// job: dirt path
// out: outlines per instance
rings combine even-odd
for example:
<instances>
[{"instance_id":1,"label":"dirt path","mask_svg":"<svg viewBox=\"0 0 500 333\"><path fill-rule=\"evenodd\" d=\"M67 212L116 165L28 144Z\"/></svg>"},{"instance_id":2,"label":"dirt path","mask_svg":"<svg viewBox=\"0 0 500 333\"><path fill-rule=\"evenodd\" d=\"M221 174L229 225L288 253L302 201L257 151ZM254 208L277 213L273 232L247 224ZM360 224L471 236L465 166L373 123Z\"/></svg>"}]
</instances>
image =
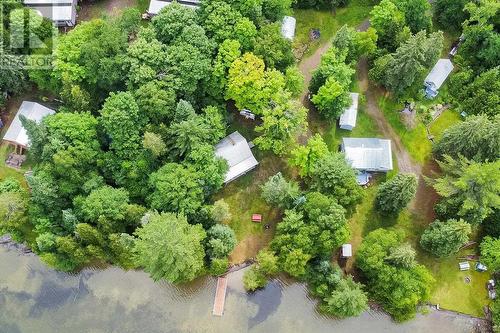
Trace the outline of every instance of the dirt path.
<instances>
[{"instance_id":1,"label":"dirt path","mask_svg":"<svg viewBox=\"0 0 500 333\"><path fill-rule=\"evenodd\" d=\"M421 166L412 160L409 154L406 150L400 138L388 122L382 112L379 108L376 96L380 94L377 88L369 84L368 79L368 66L366 58L359 61L358 68L358 79L360 90L366 94L366 112L375 122L382 133L386 138L391 140L393 144L392 147L398 163L399 171L405 173L414 173L418 175L421 173Z\"/></svg>"}]
</instances>

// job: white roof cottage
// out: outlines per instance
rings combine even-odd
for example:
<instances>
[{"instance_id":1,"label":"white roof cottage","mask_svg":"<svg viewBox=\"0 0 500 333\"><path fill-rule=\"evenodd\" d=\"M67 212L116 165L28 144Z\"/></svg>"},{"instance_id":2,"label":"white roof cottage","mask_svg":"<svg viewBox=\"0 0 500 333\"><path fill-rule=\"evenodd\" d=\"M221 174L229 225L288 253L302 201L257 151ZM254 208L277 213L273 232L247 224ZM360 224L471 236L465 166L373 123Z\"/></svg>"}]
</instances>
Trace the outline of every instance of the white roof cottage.
<instances>
[{"instance_id":1,"label":"white roof cottage","mask_svg":"<svg viewBox=\"0 0 500 333\"><path fill-rule=\"evenodd\" d=\"M2 139L14 145L19 146L26 148L29 146L29 139L26 131L22 125L19 117L22 115L28 119L40 123L43 118L48 115L55 114L55 111L37 103L27 101L23 101L19 109L10 126Z\"/></svg>"},{"instance_id":2,"label":"white roof cottage","mask_svg":"<svg viewBox=\"0 0 500 333\"><path fill-rule=\"evenodd\" d=\"M31 8L36 11L42 16L48 19L53 21L56 26L61 27L73 27L76 23L77 10L76 9L77 4L77 0L24 0L23 2L27 7Z\"/></svg>"},{"instance_id":3,"label":"white roof cottage","mask_svg":"<svg viewBox=\"0 0 500 333\"><path fill-rule=\"evenodd\" d=\"M346 160L350 164L352 168L360 171L379 172L386 172L393 169L391 145L391 141L386 139L370 138L343 138L342 149L345 155Z\"/></svg>"},{"instance_id":4,"label":"white roof cottage","mask_svg":"<svg viewBox=\"0 0 500 333\"><path fill-rule=\"evenodd\" d=\"M427 76L424 81L426 95L429 99L437 96L439 89L452 71L453 71L454 67L450 59L439 59L431 71Z\"/></svg>"},{"instance_id":5,"label":"white roof cottage","mask_svg":"<svg viewBox=\"0 0 500 333\"><path fill-rule=\"evenodd\" d=\"M285 16L283 19L281 29L281 33L284 38L289 40L293 40L295 36L296 24L296 19L293 17L289 16Z\"/></svg>"},{"instance_id":6,"label":"white roof cottage","mask_svg":"<svg viewBox=\"0 0 500 333\"><path fill-rule=\"evenodd\" d=\"M160 11L160 10L174 2L173 0L151 0L150 3L147 13L150 15L157 15ZM200 5L200 0L177 0L176 2L186 7L194 9L198 8Z\"/></svg>"},{"instance_id":7,"label":"white roof cottage","mask_svg":"<svg viewBox=\"0 0 500 333\"><path fill-rule=\"evenodd\" d=\"M237 178L255 168L259 164L253 155L246 139L238 132L234 132L220 141L215 147L215 152L216 156L223 158L227 161L229 168L225 178L225 184Z\"/></svg>"}]
</instances>

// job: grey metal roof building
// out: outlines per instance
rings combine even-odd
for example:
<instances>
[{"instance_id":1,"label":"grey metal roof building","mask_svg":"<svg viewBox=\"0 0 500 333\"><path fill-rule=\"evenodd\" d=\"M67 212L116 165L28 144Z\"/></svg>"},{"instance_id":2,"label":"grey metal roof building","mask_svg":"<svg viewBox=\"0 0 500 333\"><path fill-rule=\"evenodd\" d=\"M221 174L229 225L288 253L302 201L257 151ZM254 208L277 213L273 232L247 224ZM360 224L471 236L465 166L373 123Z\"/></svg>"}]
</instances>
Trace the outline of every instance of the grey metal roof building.
<instances>
[{"instance_id":1,"label":"grey metal roof building","mask_svg":"<svg viewBox=\"0 0 500 333\"><path fill-rule=\"evenodd\" d=\"M350 164L352 168L361 171L382 172L386 172L393 169L391 143L391 141L386 139L370 138L343 138L342 149L345 155L346 160Z\"/></svg>"},{"instance_id":2,"label":"grey metal roof building","mask_svg":"<svg viewBox=\"0 0 500 333\"><path fill-rule=\"evenodd\" d=\"M340 117L339 122L339 127L342 129L349 130L353 131L352 130L356 125L358 109L358 105L359 95L358 93L350 93L351 101L351 105L344 111Z\"/></svg>"},{"instance_id":3,"label":"grey metal roof building","mask_svg":"<svg viewBox=\"0 0 500 333\"><path fill-rule=\"evenodd\" d=\"M215 147L215 152L216 156L223 158L228 162L229 169L225 177L225 184L235 179L253 169L259 164L253 155L246 139L238 132L234 132L220 141Z\"/></svg>"},{"instance_id":4,"label":"grey metal roof building","mask_svg":"<svg viewBox=\"0 0 500 333\"><path fill-rule=\"evenodd\" d=\"M427 76L424 81L426 95L429 99L437 96L439 88L440 88L446 79L453 70L454 67L450 59L439 59L431 71Z\"/></svg>"},{"instance_id":5,"label":"grey metal roof building","mask_svg":"<svg viewBox=\"0 0 500 333\"><path fill-rule=\"evenodd\" d=\"M150 3L147 13L150 15L157 15L160 11L160 10L174 2L173 0L151 0ZM200 0L177 0L176 2L186 7L194 9L198 8L200 5Z\"/></svg>"},{"instance_id":6,"label":"grey metal roof building","mask_svg":"<svg viewBox=\"0 0 500 333\"><path fill-rule=\"evenodd\" d=\"M31 8L36 11L42 16L48 19L53 21L56 26L61 27L73 27L76 23L77 10L76 9L77 4L77 0L24 0L23 2L27 7Z\"/></svg>"},{"instance_id":7,"label":"grey metal roof building","mask_svg":"<svg viewBox=\"0 0 500 333\"><path fill-rule=\"evenodd\" d=\"M23 101L19 109L10 126L2 139L5 141L16 146L20 146L23 148L27 148L29 145L29 139L26 131L22 125L19 116L22 115L29 119L40 123L43 118L48 115L55 114L55 111L37 103L27 101Z\"/></svg>"}]
</instances>

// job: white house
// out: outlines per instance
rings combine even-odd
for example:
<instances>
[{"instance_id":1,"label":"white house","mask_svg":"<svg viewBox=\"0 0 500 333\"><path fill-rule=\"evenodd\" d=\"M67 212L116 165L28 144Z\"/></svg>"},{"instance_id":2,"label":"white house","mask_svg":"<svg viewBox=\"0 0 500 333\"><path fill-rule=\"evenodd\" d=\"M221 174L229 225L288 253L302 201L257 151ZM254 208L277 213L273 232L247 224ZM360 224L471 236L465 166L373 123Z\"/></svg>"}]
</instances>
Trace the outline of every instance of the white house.
<instances>
[{"instance_id":1,"label":"white house","mask_svg":"<svg viewBox=\"0 0 500 333\"><path fill-rule=\"evenodd\" d=\"M296 19L293 17L289 16L285 16L283 19L281 28L281 32L282 36L286 39L293 40L295 36L296 24Z\"/></svg>"},{"instance_id":2,"label":"white house","mask_svg":"<svg viewBox=\"0 0 500 333\"><path fill-rule=\"evenodd\" d=\"M55 26L62 27L73 27L76 23L77 12L76 8L77 4L77 0L23 0L24 5L38 12L42 16L54 22Z\"/></svg>"},{"instance_id":3,"label":"white house","mask_svg":"<svg viewBox=\"0 0 500 333\"><path fill-rule=\"evenodd\" d=\"M454 67L450 59L439 59L431 71L427 76L424 81L425 91L426 97L430 98L434 98L438 93L439 89L442 85L451 72L453 71Z\"/></svg>"},{"instance_id":4,"label":"white house","mask_svg":"<svg viewBox=\"0 0 500 333\"><path fill-rule=\"evenodd\" d=\"M160 10L174 2L173 0L151 0L150 3L149 7L146 13L152 16L153 15L157 15L160 11ZM200 5L200 0L177 0L176 2L186 7L194 9L198 8Z\"/></svg>"},{"instance_id":5,"label":"white house","mask_svg":"<svg viewBox=\"0 0 500 333\"><path fill-rule=\"evenodd\" d=\"M386 172L393 169L391 145L391 141L386 139L372 138L343 138L343 142L341 148L345 155L346 161L350 164L352 168L362 172Z\"/></svg>"},{"instance_id":6,"label":"white house","mask_svg":"<svg viewBox=\"0 0 500 333\"><path fill-rule=\"evenodd\" d=\"M339 127L342 129L348 130L352 131L352 130L356 125L357 116L358 110L358 106L359 94L357 93L350 93L351 101L351 105L346 109L345 110L340 117L339 122Z\"/></svg>"},{"instance_id":7,"label":"white house","mask_svg":"<svg viewBox=\"0 0 500 333\"><path fill-rule=\"evenodd\" d=\"M29 144L29 139L27 133L25 129L22 125L19 117L22 115L28 119L40 123L43 118L48 115L55 114L55 111L37 103L27 101L23 101L9 128L8 129L3 138L4 141L15 146L17 151L18 146L21 150L28 148Z\"/></svg>"},{"instance_id":8,"label":"white house","mask_svg":"<svg viewBox=\"0 0 500 333\"><path fill-rule=\"evenodd\" d=\"M253 155L250 147L246 139L238 132L233 132L233 133L221 140L215 147L215 152L216 156L223 158L228 162L229 169L225 177L225 183L228 183L255 168L259 164Z\"/></svg>"}]
</instances>

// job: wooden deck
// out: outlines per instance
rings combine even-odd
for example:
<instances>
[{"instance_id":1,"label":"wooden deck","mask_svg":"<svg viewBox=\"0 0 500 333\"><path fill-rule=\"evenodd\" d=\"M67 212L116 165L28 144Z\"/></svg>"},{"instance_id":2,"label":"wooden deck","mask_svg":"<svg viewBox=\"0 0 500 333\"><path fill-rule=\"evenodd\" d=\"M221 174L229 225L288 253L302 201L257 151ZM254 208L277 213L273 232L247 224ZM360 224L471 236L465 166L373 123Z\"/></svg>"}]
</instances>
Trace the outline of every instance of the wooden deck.
<instances>
[{"instance_id":1,"label":"wooden deck","mask_svg":"<svg viewBox=\"0 0 500 333\"><path fill-rule=\"evenodd\" d=\"M214 301L213 310L213 315L218 316L222 316L224 309L225 300L226 294L227 282L227 278L226 276L222 276L218 278L217 283L217 287Z\"/></svg>"}]
</instances>

